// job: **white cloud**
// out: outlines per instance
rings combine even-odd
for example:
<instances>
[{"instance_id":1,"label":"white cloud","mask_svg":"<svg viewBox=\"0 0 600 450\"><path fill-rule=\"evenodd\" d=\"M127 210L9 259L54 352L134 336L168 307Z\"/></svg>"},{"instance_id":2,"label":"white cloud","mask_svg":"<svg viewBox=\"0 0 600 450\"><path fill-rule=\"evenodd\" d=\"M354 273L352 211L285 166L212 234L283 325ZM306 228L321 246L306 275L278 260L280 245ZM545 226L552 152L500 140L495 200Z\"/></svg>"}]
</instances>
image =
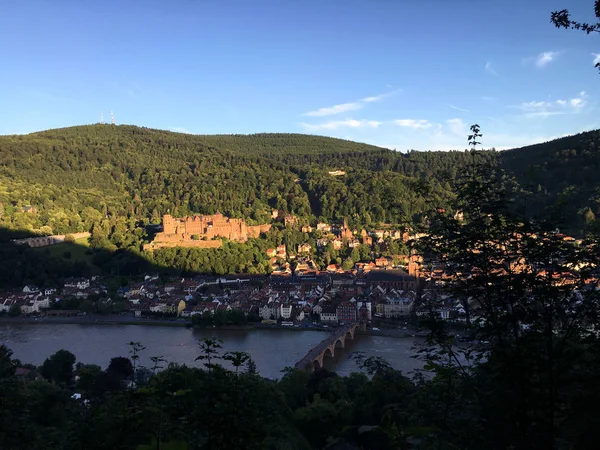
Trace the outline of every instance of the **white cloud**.
<instances>
[{"instance_id":1,"label":"white cloud","mask_svg":"<svg viewBox=\"0 0 600 450\"><path fill-rule=\"evenodd\" d=\"M548 52L543 52L538 55L535 59L535 63L537 67L541 67L540 68L545 66L554 60L558 56L559 52L553 51L546 51Z\"/></svg>"},{"instance_id":2,"label":"white cloud","mask_svg":"<svg viewBox=\"0 0 600 450\"><path fill-rule=\"evenodd\" d=\"M344 119L346 120L332 121L320 124L315 124L301 123L305 128L316 131L319 130L335 130L341 128L376 128L380 126L381 122L373 120L366 120Z\"/></svg>"},{"instance_id":3,"label":"white cloud","mask_svg":"<svg viewBox=\"0 0 600 450\"><path fill-rule=\"evenodd\" d=\"M351 103L346 103L323 108L305 113L306 116L319 117L327 116L360 109L364 106L361 102L349 102Z\"/></svg>"},{"instance_id":4,"label":"white cloud","mask_svg":"<svg viewBox=\"0 0 600 450\"><path fill-rule=\"evenodd\" d=\"M173 132L189 134L193 134L193 133L185 128L181 127L173 127L168 129Z\"/></svg>"},{"instance_id":5,"label":"white cloud","mask_svg":"<svg viewBox=\"0 0 600 450\"><path fill-rule=\"evenodd\" d=\"M571 107L577 109L582 108L585 104L583 97L580 97L576 98L570 99L569 103Z\"/></svg>"},{"instance_id":6,"label":"white cloud","mask_svg":"<svg viewBox=\"0 0 600 450\"><path fill-rule=\"evenodd\" d=\"M545 108L551 105L551 103L543 101L532 101L530 102L523 102L520 106L521 109L528 110L533 110L538 109ZM562 100L557 100L557 103L560 104L563 102L567 102Z\"/></svg>"},{"instance_id":7,"label":"white cloud","mask_svg":"<svg viewBox=\"0 0 600 450\"><path fill-rule=\"evenodd\" d=\"M576 97L569 99L559 99L553 102L547 101L536 101L524 102L516 107L524 111L526 117L533 118L540 117L545 118L550 116L574 113L579 111L586 106L586 101L587 95L583 90Z\"/></svg>"},{"instance_id":8,"label":"white cloud","mask_svg":"<svg viewBox=\"0 0 600 450\"><path fill-rule=\"evenodd\" d=\"M593 64L596 65L596 64L600 64L600 53L592 53L592 56L594 56Z\"/></svg>"},{"instance_id":9,"label":"white cloud","mask_svg":"<svg viewBox=\"0 0 600 450\"><path fill-rule=\"evenodd\" d=\"M455 110L467 113L469 112L468 110L458 107L455 106L451 104L448 104L449 107Z\"/></svg>"},{"instance_id":10,"label":"white cloud","mask_svg":"<svg viewBox=\"0 0 600 450\"><path fill-rule=\"evenodd\" d=\"M495 76L499 76L499 75L495 70L491 61L487 61L485 65L485 70L489 73Z\"/></svg>"},{"instance_id":11,"label":"white cloud","mask_svg":"<svg viewBox=\"0 0 600 450\"><path fill-rule=\"evenodd\" d=\"M303 115L314 117L322 117L362 109L366 103L376 102L393 95L401 91L401 89L396 90L374 96L366 97L354 102L350 102L322 108L304 113Z\"/></svg>"},{"instance_id":12,"label":"white cloud","mask_svg":"<svg viewBox=\"0 0 600 450\"><path fill-rule=\"evenodd\" d=\"M402 127L406 127L416 129L428 129L433 125L429 121L422 119L399 119L394 121L394 123Z\"/></svg>"},{"instance_id":13,"label":"white cloud","mask_svg":"<svg viewBox=\"0 0 600 450\"><path fill-rule=\"evenodd\" d=\"M372 96L361 99L360 102L367 103L379 101L385 98L389 97L398 93L402 91L401 89L396 89L398 90L391 91L387 93L381 94L376 96Z\"/></svg>"},{"instance_id":14,"label":"white cloud","mask_svg":"<svg viewBox=\"0 0 600 450\"><path fill-rule=\"evenodd\" d=\"M467 127L465 123L459 118L454 118L446 121L446 125L447 124L450 131L452 133L456 135L465 136L467 135Z\"/></svg>"}]
</instances>

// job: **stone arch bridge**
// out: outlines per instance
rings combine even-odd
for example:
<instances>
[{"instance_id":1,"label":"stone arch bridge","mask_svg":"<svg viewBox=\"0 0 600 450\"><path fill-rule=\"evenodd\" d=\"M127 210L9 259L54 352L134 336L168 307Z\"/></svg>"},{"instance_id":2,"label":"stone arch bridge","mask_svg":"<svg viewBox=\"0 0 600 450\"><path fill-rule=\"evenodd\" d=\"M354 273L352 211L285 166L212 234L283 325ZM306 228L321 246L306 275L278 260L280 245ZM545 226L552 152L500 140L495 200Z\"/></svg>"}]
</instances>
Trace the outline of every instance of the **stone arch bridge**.
<instances>
[{"instance_id":1,"label":"stone arch bridge","mask_svg":"<svg viewBox=\"0 0 600 450\"><path fill-rule=\"evenodd\" d=\"M311 372L323 368L323 361L325 357L333 358L335 354L336 349L345 349L346 339L354 339L355 333L360 324L356 322L344 326L337 329L326 338L314 347L310 349L304 357L296 363L295 368L301 370Z\"/></svg>"}]
</instances>

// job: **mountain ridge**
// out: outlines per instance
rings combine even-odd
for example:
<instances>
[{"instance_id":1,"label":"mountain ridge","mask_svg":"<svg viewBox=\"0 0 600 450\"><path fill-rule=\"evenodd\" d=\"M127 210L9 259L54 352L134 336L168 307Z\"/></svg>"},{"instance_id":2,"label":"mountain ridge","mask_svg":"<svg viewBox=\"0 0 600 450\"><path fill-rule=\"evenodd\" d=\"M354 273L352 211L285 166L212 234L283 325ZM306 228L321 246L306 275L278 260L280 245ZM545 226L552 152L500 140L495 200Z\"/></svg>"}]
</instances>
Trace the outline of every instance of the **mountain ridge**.
<instances>
[{"instance_id":1,"label":"mountain ridge","mask_svg":"<svg viewBox=\"0 0 600 450\"><path fill-rule=\"evenodd\" d=\"M352 225L375 224L379 222L411 225L422 221L427 211L434 207L446 207L454 196L453 184L465 166L472 163L471 153L463 151L410 151L406 153L342 139L293 133L259 133L247 135L196 135L129 125L93 124L46 130L28 134L0 136L0 225L10 229L51 230L55 233L85 231L93 224L80 215L88 207L106 215L126 216L156 223L166 211L174 215L222 212L233 217L243 217L256 224L269 220L271 209L279 209L298 216L307 221L348 219ZM539 144L504 151L486 150L480 152L480 158L497 163L519 182L527 197L528 211L532 216L543 214L558 202L566 206L570 229L580 229L600 212L600 183L595 175L600 167L600 130L594 130ZM26 204L33 204L39 212L36 217L18 212ZM346 176L333 177L327 173L332 170L345 170Z\"/></svg>"}]
</instances>

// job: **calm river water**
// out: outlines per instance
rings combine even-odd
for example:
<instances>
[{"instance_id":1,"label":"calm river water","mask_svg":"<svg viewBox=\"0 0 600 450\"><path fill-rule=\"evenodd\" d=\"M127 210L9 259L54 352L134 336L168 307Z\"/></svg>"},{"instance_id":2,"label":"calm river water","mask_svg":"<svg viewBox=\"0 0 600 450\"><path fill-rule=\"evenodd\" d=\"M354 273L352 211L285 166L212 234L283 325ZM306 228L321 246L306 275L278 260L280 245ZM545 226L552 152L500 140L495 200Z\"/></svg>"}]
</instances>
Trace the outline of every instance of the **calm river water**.
<instances>
[{"instance_id":1,"label":"calm river water","mask_svg":"<svg viewBox=\"0 0 600 450\"><path fill-rule=\"evenodd\" d=\"M107 325L43 324L11 324L1 323L0 328L0 342L8 346L14 353L14 357L24 362L40 365L48 356L60 349L70 350L80 362L97 364L105 368L113 356L128 356L127 342L136 341L147 347L140 355L141 364L150 365L149 357L162 355L167 361L194 366L202 364L193 360L200 354L198 339L204 337L216 337L223 340L223 351L244 351L251 354L261 375L270 378L279 378L281 369L287 366L293 366L308 350L326 337L327 333L316 331L266 330L191 330L186 328L132 325ZM396 338L376 336L357 335L354 341L347 340L347 348L336 353L335 358L325 361L325 367L344 376L357 370L355 362L348 357L353 352L361 351L366 356L382 356L395 368L407 373L423 365L412 357L415 338Z\"/></svg>"}]
</instances>

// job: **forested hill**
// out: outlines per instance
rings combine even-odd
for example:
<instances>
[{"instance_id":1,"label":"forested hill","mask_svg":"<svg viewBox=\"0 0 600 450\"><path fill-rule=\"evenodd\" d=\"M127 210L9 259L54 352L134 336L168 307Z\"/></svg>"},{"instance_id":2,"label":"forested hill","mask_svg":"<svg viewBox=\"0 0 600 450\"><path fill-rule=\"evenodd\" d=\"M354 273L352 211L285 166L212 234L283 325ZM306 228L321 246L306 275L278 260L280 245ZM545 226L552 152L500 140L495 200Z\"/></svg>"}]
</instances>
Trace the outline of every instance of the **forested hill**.
<instances>
[{"instance_id":1,"label":"forested hill","mask_svg":"<svg viewBox=\"0 0 600 450\"><path fill-rule=\"evenodd\" d=\"M269 221L272 207L289 212L307 220L340 220L346 217L351 222L365 224L388 223L406 224L421 221L425 211L438 206L446 206L453 195L453 180L472 159L466 152L410 152L406 154L365 144L324 137L295 134L220 135L208 136L183 134L124 125L118 126L97 124L45 131L26 135L0 137L0 226L12 229L24 229L47 234L86 230L105 216L143 218L157 223L164 212L178 215L221 212L257 223ZM496 160L511 172L530 193L529 213L539 213L562 196L568 196L570 208L580 213L572 224L580 225L587 207L594 213L600 213L595 197L600 178L592 176L598 166L598 132L591 132L535 146L506 152L484 152L480 158ZM327 172L342 169L347 175L333 176Z\"/></svg>"},{"instance_id":2,"label":"forested hill","mask_svg":"<svg viewBox=\"0 0 600 450\"><path fill-rule=\"evenodd\" d=\"M105 215L114 216L131 215L156 221L166 212L179 216L192 213L222 213L256 222L268 222L273 207L307 219L321 217L328 220L348 218L352 222L375 223L380 222L407 223L418 219L420 214L433 206L446 204L452 195L451 179L459 173L466 156L461 152L446 154L413 153L406 155L369 145L331 138L289 134L263 134L247 136L196 136L129 126L92 125L53 130L21 136L0 136L0 179L4 188L0 193L3 226L14 229L23 228L58 233L86 229ZM346 176L332 177L328 172L337 169L346 171ZM28 205L35 207L37 214L20 213ZM420 179L431 179L425 189Z\"/></svg>"},{"instance_id":3,"label":"forested hill","mask_svg":"<svg viewBox=\"0 0 600 450\"><path fill-rule=\"evenodd\" d=\"M596 216L600 219L600 129L574 135L539 144L501 152L500 159L502 167L514 176L522 187L529 192L528 205L528 214L539 215L554 205L559 206L561 211L569 220L570 226L578 228L589 226Z\"/></svg>"}]
</instances>

